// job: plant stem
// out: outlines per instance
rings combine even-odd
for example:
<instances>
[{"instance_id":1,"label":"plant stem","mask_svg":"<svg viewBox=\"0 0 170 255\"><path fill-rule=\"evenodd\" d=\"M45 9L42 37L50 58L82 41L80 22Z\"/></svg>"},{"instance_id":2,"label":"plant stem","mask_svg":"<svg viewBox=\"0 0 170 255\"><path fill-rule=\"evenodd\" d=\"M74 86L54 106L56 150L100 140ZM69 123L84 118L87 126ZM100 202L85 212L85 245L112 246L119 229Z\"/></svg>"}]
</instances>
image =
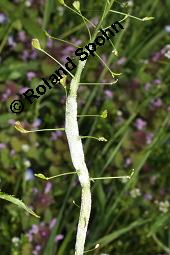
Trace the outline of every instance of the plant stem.
<instances>
[{"instance_id":1,"label":"plant stem","mask_svg":"<svg viewBox=\"0 0 170 255\"><path fill-rule=\"evenodd\" d=\"M73 165L77 172L82 189L81 204L79 220L78 224L76 240L75 249L75 255L83 255L84 251L84 247L87 233L87 229L89 221L91 209L91 197L90 182L89 173L85 161L83 148L82 141L80 138L77 117L77 91L79 86L81 74L86 63L86 60L82 61L80 60L78 64L76 73L71 81L69 94L66 100L65 126L65 130L68 142L70 152ZM103 14L100 21L97 26L90 41L93 42L101 27L104 19L110 11L112 5L115 0L111 0L110 3L106 3Z\"/></svg>"},{"instance_id":2,"label":"plant stem","mask_svg":"<svg viewBox=\"0 0 170 255\"><path fill-rule=\"evenodd\" d=\"M86 238L87 229L90 215L91 207L91 201L90 180L88 170L85 162L83 148L81 138L80 140L77 118L77 101L76 99L77 95L77 91L81 73L86 62L79 62L79 63L75 77L72 80L70 88L70 93L66 101L65 129L66 134L69 146L71 156L74 167L76 169L82 189L81 206L77 234L75 249L75 255L83 255L84 251L84 246Z\"/></svg>"}]
</instances>

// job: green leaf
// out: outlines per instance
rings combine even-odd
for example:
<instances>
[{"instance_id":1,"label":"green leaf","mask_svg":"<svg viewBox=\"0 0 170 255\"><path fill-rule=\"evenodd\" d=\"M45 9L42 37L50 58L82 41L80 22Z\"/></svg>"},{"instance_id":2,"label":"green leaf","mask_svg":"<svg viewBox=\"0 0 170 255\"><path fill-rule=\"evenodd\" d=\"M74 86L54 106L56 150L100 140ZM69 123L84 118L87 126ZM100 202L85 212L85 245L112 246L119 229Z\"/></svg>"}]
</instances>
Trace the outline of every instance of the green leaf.
<instances>
[{"instance_id":1,"label":"green leaf","mask_svg":"<svg viewBox=\"0 0 170 255\"><path fill-rule=\"evenodd\" d=\"M35 213L20 200L17 198L16 198L12 195L6 194L2 192L0 192L0 198L8 201L14 204L15 204L21 208L25 210L29 213L38 218L40 218L40 216L39 216Z\"/></svg>"},{"instance_id":2,"label":"green leaf","mask_svg":"<svg viewBox=\"0 0 170 255\"><path fill-rule=\"evenodd\" d=\"M106 117L107 119L107 110L105 110L101 113L101 117L105 119Z\"/></svg>"},{"instance_id":3,"label":"green leaf","mask_svg":"<svg viewBox=\"0 0 170 255\"><path fill-rule=\"evenodd\" d=\"M45 176L45 175L40 173L39 174L35 174L35 176L42 179L47 180L50 178L46 177Z\"/></svg>"},{"instance_id":4,"label":"green leaf","mask_svg":"<svg viewBox=\"0 0 170 255\"><path fill-rule=\"evenodd\" d=\"M8 58L4 63L4 64L0 69L0 81L13 80L17 79L24 76L28 70L36 71L39 64L36 63L32 61L29 62L29 65L17 60L14 62L12 58Z\"/></svg>"},{"instance_id":5,"label":"green leaf","mask_svg":"<svg viewBox=\"0 0 170 255\"><path fill-rule=\"evenodd\" d=\"M8 148L5 148L1 151L0 156L0 161L3 167L3 168L8 169L9 169L11 164L10 157L10 153Z\"/></svg>"},{"instance_id":6,"label":"green leaf","mask_svg":"<svg viewBox=\"0 0 170 255\"><path fill-rule=\"evenodd\" d=\"M38 39L32 39L32 45L35 49L42 50Z\"/></svg>"},{"instance_id":7,"label":"green leaf","mask_svg":"<svg viewBox=\"0 0 170 255\"><path fill-rule=\"evenodd\" d=\"M104 142L108 142L106 141L108 140L103 137L99 137L98 140Z\"/></svg>"},{"instance_id":8,"label":"green leaf","mask_svg":"<svg viewBox=\"0 0 170 255\"><path fill-rule=\"evenodd\" d=\"M44 47L46 43L46 37L43 30L40 25L37 24L33 19L29 18L23 18L22 21L22 23L26 31L34 38L36 38L41 41L41 42L43 46Z\"/></svg>"},{"instance_id":9,"label":"green leaf","mask_svg":"<svg viewBox=\"0 0 170 255\"><path fill-rule=\"evenodd\" d=\"M147 236L149 237L156 233L158 230L159 232L160 227L162 229L170 218L170 214L168 213L164 214L162 214L158 217L155 219L154 218L154 222L153 225L152 225L150 230Z\"/></svg>"},{"instance_id":10,"label":"green leaf","mask_svg":"<svg viewBox=\"0 0 170 255\"><path fill-rule=\"evenodd\" d=\"M67 76L65 74L61 80L60 78L60 83L65 89L66 87L66 82Z\"/></svg>"},{"instance_id":11,"label":"green leaf","mask_svg":"<svg viewBox=\"0 0 170 255\"><path fill-rule=\"evenodd\" d=\"M5 113L3 114L1 114L0 117L0 125L5 123L5 125L10 118L11 118L11 114Z\"/></svg>"},{"instance_id":12,"label":"green leaf","mask_svg":"<svg viewBox=\"0 0 170 255\"><path fill-rule=\"evenodd\" d=\"M78 11L80 12L80 2L78 1L74 1L73 4L74 8Z\"/></svg>"},{"instance_id":13,"label":"green leaf","mask_svg":"<svg viewBox=\"0 0 170 255\"><path fill-rule=\"evenodd\" d=\"M65 4L64 0L58 0L59 3L63 5L65 5Z\"/></svg>"},{"instance_id":14,"label":"green leaf","mask_svg":"<svg viewBox=\"0 0 170 255\"><path fill-rule=\"evenodd\" d=\"M55 7L54 6L54 0L48 0L46 1L45 2L44 12L43 23L43 28L44 30L47 26L51 15Z\"/></svg>"},{"instance_id":15,"label":"green leaf","mask_svg":"<svg viewBox=\"0 0 170 255\"><path fill-rule=\"evenodd\" d=\"M130 224L126 227L120 229L112 232L111 234L106 235L100 239L96 241L98 242L96 243L98 243L103 247L109 244L114 241L114 240L127 233L131 231L133 231L131 230L147 223L150 220L138 220L136 221L135 221Z\"/></svg>"},{"instance_id":16,"label":"green leaf","mask_svg":"<svg viewBox=\"0 0 170 255\"><path fill-rule=\"evenodd\" d=\"M19 132L23 133L27 133L30 131L27 131L27 130L23 128L22 124L18 121L16 121L14 126Z\"/></svg>"},{"instance_id":17,"label":"green leaf","mask_svg":"<svg viewBox=\"0 0 170 255\"><path fill-rule=\"evenodd\" d=\"M141 20L146 21L154 19L154 17L145 17Z\"/></svg>"}]
</instances>

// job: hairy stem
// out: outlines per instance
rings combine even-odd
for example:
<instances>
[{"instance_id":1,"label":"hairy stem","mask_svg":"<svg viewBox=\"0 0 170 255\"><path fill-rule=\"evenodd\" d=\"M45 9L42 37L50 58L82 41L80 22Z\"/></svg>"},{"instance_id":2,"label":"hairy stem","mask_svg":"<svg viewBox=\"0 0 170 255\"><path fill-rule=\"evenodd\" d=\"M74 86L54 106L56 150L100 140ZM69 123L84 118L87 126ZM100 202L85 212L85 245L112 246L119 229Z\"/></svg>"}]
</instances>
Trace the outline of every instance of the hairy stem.
<instances>
[{"instance_id":1,"label":"hairy stem","mask_svg":"<svg viewBox=\"0 0 170 255\"><path fill-rule=\"evenodd\" d=\"M83 255L84 251L84 246L86 238L87 229L90 215L91 207L91 199L90 182L88 170L85 161L82 143L81 139L79 135L79 131L77 119L77 92L78 86L80 79L81 73L86 62L79 62L79 63L75 77L72 80L70 88L70 92L66 102L65 126L65 130L69 146L71 156L73 165L77 172L82 189L81 206L77 233L75 251L75 255Z\"/></svg>"},{"instance_id":2,"label":"hairy stem","mask_svg":"<svg viewBox=\"0 0 170 255\"><path fill-rule=\"evenodd\" d=\"M77 231L75 250L75 255L83 255L84 251L84 247L87 233L87 229L89 221L91 209L91 199L90 180L88 170L85 161L83 148L81 139L79 133L79 129L77 119L77 92L80 81L81 74L84 67L86 63L86 59L85 61L79 61L76 73L71 82L69 94L66 101L65 125L65 130L67 138L73 165L77 172L82 189L80 214ZM104 19L110 11L111 7L115 0L110 0L112 1L106 3L103 14L94 32L90 42L93 42L101 27Z\"/></svg>"}]
</instances>

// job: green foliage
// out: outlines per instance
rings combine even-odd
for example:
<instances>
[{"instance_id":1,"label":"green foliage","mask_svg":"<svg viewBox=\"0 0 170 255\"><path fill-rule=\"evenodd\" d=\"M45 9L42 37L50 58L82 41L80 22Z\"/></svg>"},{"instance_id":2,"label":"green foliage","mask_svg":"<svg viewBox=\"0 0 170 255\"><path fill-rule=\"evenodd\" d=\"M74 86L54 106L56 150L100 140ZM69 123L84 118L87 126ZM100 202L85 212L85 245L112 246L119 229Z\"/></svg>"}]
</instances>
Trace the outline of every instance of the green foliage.
<instances>
[{"instance_id":1,"label":"green foliage","mask_svg":"<svg viewBox=\"0 0 170 255\"><path fill-rule=\"evenodd\" d=\"M34 216L39 218L40 217L36 214L28 207L20 200L19 199L14 197L14 196L6 194L2 192L0 192L0 198L8 201L14 204L15 204L21 208L25 210L29 213L33 215Z\"/></svg>"}]
</instances>

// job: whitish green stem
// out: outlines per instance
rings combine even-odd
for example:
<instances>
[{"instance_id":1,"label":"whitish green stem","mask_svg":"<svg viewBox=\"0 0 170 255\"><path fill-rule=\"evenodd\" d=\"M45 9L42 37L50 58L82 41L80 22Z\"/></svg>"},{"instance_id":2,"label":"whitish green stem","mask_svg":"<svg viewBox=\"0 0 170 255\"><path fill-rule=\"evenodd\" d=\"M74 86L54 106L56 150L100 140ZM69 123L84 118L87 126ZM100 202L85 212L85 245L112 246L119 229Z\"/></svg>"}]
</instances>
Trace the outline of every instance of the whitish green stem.
<instances>
[{"instance_id":1,"label":"whitish green stem","mask_svg":"<svg viewBox=\"0 0 170 255\"><path fill-rule=\"evenodd\" d=\"M77 117L101 117L101 115L77 115Z\"/></svg>"},{"instance_id":2,"label":"whitish green stem","mask_svg":"<svg viewBox=\"0 0 170 255\"><path fill-rule=\"evenodd\" d=\"M77 117L77 91L79 86L81 74L84 67L87 61L79 61L76 73L70 84L70 89L69 94L66 101L65 126L65 130L67 138L73 165L77 172L82 189L81 204L79 220L78 224L76 240L75 249L75 255L84 255L84 248L89 220L90 216L91 208L91 199L90 182L89 173L85 161L83 148L82 141L80 137L79 132ZM114 1L115 0L111 0L110 3L106 2L105 8L102 16L98 24L90 42L93 42L98 33L98 32L102 25L102 22L109 12Z\"/></svg>"},{"instance_id":3,"label":"whitish green stem","mask_svg":"<svg viewBox=\"0 0 170 255\"><path fill-rule=\"evenodd\" d=\"M46 131L63 131L66 129L62 128L56 128L58 129L55 128L53 129L40 129L27 131L27 133L41 132Z\"/></svg>"},{"instance_id":4,"label":"whitish green stem","mask_svg":"<svg viewBox=\"0 0 170 255\"><path fill-rule=\"evenodd\" d=\"M57 63L67 72L73 77L75 76L65 68L67 67L64 66L57 60L48 53L42 49L39 51L41 51L51 58L52 59Z\"/></svg>"},{"instance_id":5,"label":"whitish green stem","mask_svg":"<svg viewBox=\"0 0 170 255\"><path fill-rule=\"evenodd\" d=\"M45 180L49 180L63 176L75 174L78 172L68 172L66 173L65 173L53 176L49 177L47 177L43 174L39 173L40 174L33 174L37 177Z\"/></svg>"},{"instance_id":6,"label":"whitish green stem","mask_svg":"<svg viewBox=\"0 0 170 255\"><path fill-rule=\"evenodd\" d=\"M79 83L79 85L113 85L115 83L111 82L113 83L108 83L102 82L104 83Z\"/></svg>"},{"instance_id":7,"label":"whitish green stem","mask_svg":"<svg viewBox=\"0 0 170 255\"><path fill-rule=\"evenodd\" d=\"M77 172L82 189L81 206L77 233L75 249L75 255L83 255L84 251L84 246L86 238L87 229L90 215L91 207L91 199L90 184L90 180L88 170L85 161L83 149L82 142L79 135L79 131L77 119L77 101L76 99L77 95L77 91L81 73L86 62L79 62L76 74L71 83L70 92L66 101L65 129L73 165Z\"/></svg>"}]
</instances>

